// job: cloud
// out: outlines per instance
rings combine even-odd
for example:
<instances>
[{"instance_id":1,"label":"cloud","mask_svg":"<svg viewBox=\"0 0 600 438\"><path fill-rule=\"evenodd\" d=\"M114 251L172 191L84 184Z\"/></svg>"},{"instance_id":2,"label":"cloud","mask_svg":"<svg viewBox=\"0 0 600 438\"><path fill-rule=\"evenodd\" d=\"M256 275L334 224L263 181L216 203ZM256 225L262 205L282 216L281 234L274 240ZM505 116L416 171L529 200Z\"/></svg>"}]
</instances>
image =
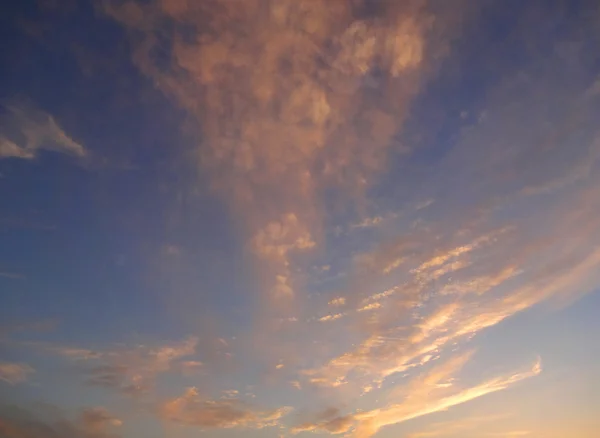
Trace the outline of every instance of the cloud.
<instances>
[{"instance_id":1,"label":"cloud","mask_svg":"<svg viewBox=\"0 0 600 438\"><path fill-rule=\"evenodd\" d=\"M174 365L181 359L195 354L198 339L193 336L181 342L161 345L156 347L139 346L130 350L119 350L104 352L101 357L102 365L95 366L88 370L90 376L88 382L93 385L116 388L125 393L135 395L145 393L154 385L154 381L158 375L175 369Z\"/></svg>"},{"instance_id":2,"label":"cloud","mask_svg":"<svg viewBox=\"0 0 600 438\"><path fill-rule=\"evenodd\" d=\"M102 350L94 350L53 345L44 343L21 343L22 345L32 347L36 349L58 355L75 362L86 377L86 381L89 385L111 389L130 395L143 395L152 389L156 379L159 375L169 372L176 372L188 375L197 372L202 366L201 362L193 360L182 360L195 355L199 339L195 337L190 337L182 341L160 344L155 346L141 345Z\"/></svg>"},{"instance_id":3,"label":"cloud","mask_svg":"<svg viewBox=\"0 0 600 438\"><path fill-rule=\"evenodd\" d=\"M71 138L60 126L52 116L28 103L19 102L15 104L2 104L3 109L0 118L0 158L11 158L32 159L36 157L40 150L48 150L58 152L77 157L84 157L88 153L85 147Z\"/></svg>"},{"instance_id":4,"label":"cloud","mask_svg":"<svg viewBox=\"0 0 600 438\"><path fill-rule=\"evenodd\" d=\"M343 317L345 315L341 313L336 313L338 314L332 314L326 315L320 318L319 319L320 322L333 321L337 320Z\"/></svg>"},{"instance_id":5,"label":"cloud","mask_svg":"<svg viewBox=\"0 0 600 438\"><path fill-rule=\"evenodd\" d=\"M370 228L378 226L384 221L384 217L380 216L372 216L374 217L369 217L362 220L362 221L352 225L351 228Z\"/></svg>"},{"instance_id":6,"label":"cloud","mask_svg":"<svg viewBox=\"0 0 600 438\"><path fill-rule=\"evenodd\" d=\"M488 394L503 390L525 379L538 375L542 370L539 362L535 363L530 370L494 378L472 387L453 390L445 386L440 388L435 385L453 376L469 360L471 353L462 356L458 356L435 368L424 376L411 382L402 403L394 404L384 408L362 413L355 415L358 422L354 437L359 438L367 438L372 436L380 429L385 426L399 423L425 415L444 410L457 405L462 404Z\"/></svg>"},{"instance_id":7,"label":"cloud","mask_svg":"<svg viewBox=\"0 0 600 438\"><path fill-rule=\"evenodd\" d=\"M378 309L382 307L382 304L378 302L375 302L368 304L356 310L359 312L360 312Z\"/></svg>"},{"instance_id":8,"label":"cloud","mask_svg":"<svg viewBox=\"0 0 600 438\"><path fill-rule=\"evenodd\" d=\"M276 282L272 290L273 296L280 297L292 296L294 293L289 280L290 253L297 251L304 251L312 248L316 245L311 235L305 224L300 223L297 217L294 213L289 213L284 215L280 220L271 222L264 228L258 231L252 240L252 245L255 252L261 257L275 264L277 273L276 277Z\"/></svg>"},{"instance_id":9,"label":"cloud","mask_svg":"<svg viewBox=\"0 0 600 438\"><path fill-rule=\"evenodd\" d=\"M4 362L0 362L0 381L3 381L9 384L13 385L27 381L30 374L34 373L34 369L29 366L29 365L21 363Z\"/></svg>"},{"instance_id":10,"label":"cloud","mask_svg":"<svg viewBox=\"0 0 600 438\"><path fill-rule=\"evenodd\" d=\"M353 322L363 330L363 338L346 350L327 359L320 365L303 370L303 374L317 384L330 387L341 380L350 382L358 394L366 387L379 387L383 380L414 367L419 367L424 358L444 354L444 350L457 343L466 343L483 330L490 329L516 314L548 300L567 302L592 290L599 280L598 267L600 263L600 235L594 225L600 209L597 186L598 174L574 189L572 196L557 197L543 209L502 226L490 226L495 216L468 225L472 218L467 210L452 227L446 221L435 224L430 237L416 233L419 237L401 235L396 242L384 242L379 251L371 252L374 272L382 272L376 266L387 266L399 256L406 257L406 268L397 274L398 284L382 293L368 295L359 302L358 310L379 301L383 305L373 311L376 323L361 323L359 317L349 314L345 321L349 327ZM454 264L466 256L470 261L456 269ZM449 264L449 269L440 276L436 272Z\"/></svg>"},{"instance_id":11,"label":"cloud","mask_svg":"<svg viewBox=\"0 0 600 438\"><path fill-rule=\"evenodd\" d=\"M473 386L461 387L458 382L458 375L461 370L472 358L474 352L470 351L453 357L423 373L412 378L403 386L397 386L393 388L388 397L392 402L385 407L343 415L339 415L337 410L328 412L312 421L303 423L292 429L293 434L304 431L327 431L333 434L344 433L357 438L368 438L374 435L383 427L404 422L418 417L445 410L489 394L506 389L521 381L537 375L541 372L541 364L539 360L527 370L493 378ZM437 429L429 433L415 436L436 436Z\"/></svg>"},{"instance_id":12,"label":"cloud","mask_svg":"<svg viewBox=\"0 0 600 438\"><path fill-rule=\"evenodd\" d=\"M329 408L316 415L313 421L305 422L291 428L291 434L297 434L301 432L317 432L321 431L328 432L331 434L340 434L348 432L352 428L354 421L353 415L340 415L338 408Z\"/></svg>"},{"instance_id":13,"label":"cloud","mask_svg":"<svg viewBox=\"0 0 600 438\"><path fill-rule=\"evenodd\" d=\"M204 365L203 363L199 361L190 360L188 361L184 361L180 364L182 371L184 375L191 375L195 374L200 371L203 367Z\"/></svg>"},{"instance_id":14,"label":"cloud","mask_svg":"<svg viewBox=\"0 0 600 438\"><path fill-rule=\"evenodd\" d=\"M342 297L338 297L331 300L330 300L328 304L331 306L336 307L345 305L346 301L346 298Z\"/></svg>"},{"instance_id":15,"label":"cloud","mask_svg":"<svg viewBox=\"0 0 600 438\"><path fill-rule=\"evenodd\" d=\"M289 298L293 297L287 253L319 245L326 210L325 189L332 189L351 202L365 192L387 166L388 154L406 151L396 136L403 126L410 104L442 55L446 41L431 29L444 33L443 20L436 19L423 2L382 3L376 16L361 16L358 2L321 0L306 2L284 1L265 6L262 2L253 0L234 7L228 1L190 2L120 2L108 0L103 3L103 11L129 30L133 47L133 60L142 73L150 77L166 95L188 112L202 134L197 151L201 165L211 175L214 189L225 197L237 215L243 216L243 227L259 256L271 258L270 279L263 275L268 290ZM286 218L294 218L294 226L303 232L271 242L270 231L286 229ZM166 64L153 54L159 40L170 61ZM179 35L192 29L194 34L184 38Z\"/></svg>"},{"instance_id":16,"label":"cloud","mask_svg":"<svg viewBox=\"0 0 600 438\"><path fill-rule=\"evenodd\" d=\"M81 421L86 431L98 434L103 433L111 426L118 427L122 425L122 421L112 416L104 407L98 407L94 408L89 408L84 410L81 414Z\"/></svg>"},{"instance_id":17,"label":"cloud","mask_svg":"<svg viewBox=\"0 0 600 438\"><path fill-rule=\"evenodd\" d=\"M104 355L100 352L88 349L67 347L61 346L43 346L46 350L64 357L74 360L84 360L99 359Z\"/></svg>"},{"instance_id":18,"label":"cloud","mask_svg":"<svg viewBox=\"0 0 600 438\"><path fill-rule=\"evenodd\" d=\"M83 409L76 420L72 421L62 418L58 418L47 420L42 415L38 416L33 413L17 407L3 407L0 411L0 435L7 438L61 438L65 437L74 438L119 438L112 431L122 425L121 421L110 414L106 409L102 407Z\"/></svg>"},{"instance_id":19,"label":"cloud","mask_svg":"<svg viewBox=\"0 0 600 438\"><path fill-rule=\"evenodd\" d=\"M467 385L460 378L461 369L475 360L473 353L451 356L513 316L549 300L571 300L595 288L600 280L599 198L597 98L579 78L577 66L524 57L511 76L490 49L490 63L478 67L498 73L475 106L485 108L486 117L476 118L479 108L460 109L460 126L449 136L450 123L430 120L430 91L447 86L448 75L432 88L423 86L451 51L439 52L440 40L461 41L474 38L450 38L439 2L288 1L198 2L168 0L140 2L105 0L103 11L124 26L130 35L136 67L183 110L198 141L191 154L242 229L247 250L254 256L268 303L292 302L293 315L277 315L277 331L268 317L243 318L244 332L230 348L243 358L243 371L269 369L268 399L302 391L309 404L316 398L349 401L343 412L335 410L298 424L291 430L372 436L380 428L449 408L511 386L540 372L540 366ZM199 339L191 338L177 344L124 346L102 350L48 346L44 349L73 361L90 384L133 394L150 392L161 375L174 372L189 377L198 372L209 373L208 360L197 352ZM192 389L160 405L160 416L167 421L202 428L259 428L279 424L286 409L261 410L240 401L232 391L226 399L203 396L201 390ZM304 296L300 293L316 270L313 257L319 257L317 266L330 266L349 274ZM2 146L3 154L31 158L42 146L27 148L12 137ZM431 131L436 140L406 161L400 156L415 149L412 133L419 139ZM173 260L189 255L173 245L162 248ZM476 12L469 11L457 27L470 29ZM396 211L404 212L380 227L389 216L362 213ZM41 126L52 134L60 127L49 117ZM61 151L80 155L64 137ZM336 233L353 228L370 228L368 233ZM535 45L528 41L519 46L526 53ZM347 406L360 398L361 412ZM210 383L219 384L222 370L217 371ZM450 58L448 71L460 70ZM506 41L521 41L514 32ZM468 66L467 78L478 71ZM526 28L538 28L525 18ZM424 111L427 126L419 126ZM270 329L257 334L262 323Z\"/></svg>"},{"instance_id":20,"label":"cloud","mask_svg":"<svg viewBox=\"0 0 600 438\"><path fill-rule=\"evenodd\" d=\"M202 398L196 388L191 387L181 396L164 402L160 408L160 417L164 420L208 429L223 428L243 428L260 429L278 425L280 419L290 411L287 407L268 411L258 411L234 398L223 400L213 400Z\"/></svg>"}]
</instances>

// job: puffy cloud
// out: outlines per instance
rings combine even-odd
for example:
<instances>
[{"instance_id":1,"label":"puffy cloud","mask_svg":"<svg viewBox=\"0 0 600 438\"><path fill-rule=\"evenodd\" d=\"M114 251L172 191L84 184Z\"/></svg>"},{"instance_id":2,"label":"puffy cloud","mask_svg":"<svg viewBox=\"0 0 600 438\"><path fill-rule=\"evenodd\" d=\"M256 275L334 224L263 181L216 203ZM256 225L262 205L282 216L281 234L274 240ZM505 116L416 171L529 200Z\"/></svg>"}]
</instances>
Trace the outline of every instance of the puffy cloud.
<instances>
[{"instance_id":1,"label":"puffy cloud","mask_svg":"<svg viewBox=\"0 0 600 438\"><path fill-rule=\"evenodd\" d=\"M60 126L52 116L30 104L20 102L16 104L3 104L3 112L0 116L0 158L12 158L31 159L36 157L39 150L50 150L78 157L84 157L87 153L85 147L71 138Z\"/></svg>"},{"instance_id":2,"label":"puffy cloud","mask_svg":"<svg viewBox=\"0 0 600 438\"><path fill-rule=\"evenodd\" d=\"M33 373L34 369L28 365L22 363L4 362L0 362L0 380L13 385L24 382L28 379L28 375Z\"/></svg>"},{"instance_id":3,"label":"puffy cloud","mask_svg":"<svg viewBox=\"0 0 600 438\"><path fill-rule=\"evenodd\" d=\"M259 411L234 398L225 400L214 400L202 398L197 389L192 387L187 389L185 393L179 397L164 402L160 409L160 417L165 420L209 429L218 428L249 428L258 429L278 425L280 419L290 411L287 407L268 411Z\"/></svg>"}]
</instances>

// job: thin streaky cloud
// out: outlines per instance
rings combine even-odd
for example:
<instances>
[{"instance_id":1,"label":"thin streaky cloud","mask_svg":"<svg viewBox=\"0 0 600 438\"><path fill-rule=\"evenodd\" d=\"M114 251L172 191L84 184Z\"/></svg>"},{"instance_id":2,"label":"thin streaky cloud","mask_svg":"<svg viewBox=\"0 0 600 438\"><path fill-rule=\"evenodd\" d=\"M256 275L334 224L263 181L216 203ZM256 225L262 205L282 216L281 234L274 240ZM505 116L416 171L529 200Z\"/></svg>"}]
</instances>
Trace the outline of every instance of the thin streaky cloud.
<instances>
[{"instance_id":1,"label":"thin streaky cloud","mask_svg":"<svg viewBox=\"0 0 600 438\"><path fill-rule=\"evenodd\" d=\"M0 117L0 158L12 158L31 159L35 158L40 150L47 150L54 151L77 157L83 157L88 153L85 147L69 136L57 122L53 116L36 107L30 103L22 102L3 104L3 113ZM22 138L21 145L16 138Z\"/></svg>"}]
</instances>

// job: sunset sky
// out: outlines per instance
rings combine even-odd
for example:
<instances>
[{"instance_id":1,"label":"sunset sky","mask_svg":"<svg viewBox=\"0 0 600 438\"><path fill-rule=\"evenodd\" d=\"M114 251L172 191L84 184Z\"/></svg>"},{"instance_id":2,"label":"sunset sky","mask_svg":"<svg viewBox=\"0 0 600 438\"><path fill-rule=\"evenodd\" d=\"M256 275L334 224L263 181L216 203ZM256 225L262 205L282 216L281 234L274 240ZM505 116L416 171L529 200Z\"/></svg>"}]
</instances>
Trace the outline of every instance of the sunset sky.
<instances>
[{"instance_id":1,"label":"sunset sky","mask_svg":"<svg viewBox=\"0 0 600 438\"><path fill-rule=\"evenodd\" d=\"M0 72L0 438L307 438L312 436L350 438L599 438L600 430L600 1L570 0L20 0L1 6Z\"/></svg>"}]
</instances>

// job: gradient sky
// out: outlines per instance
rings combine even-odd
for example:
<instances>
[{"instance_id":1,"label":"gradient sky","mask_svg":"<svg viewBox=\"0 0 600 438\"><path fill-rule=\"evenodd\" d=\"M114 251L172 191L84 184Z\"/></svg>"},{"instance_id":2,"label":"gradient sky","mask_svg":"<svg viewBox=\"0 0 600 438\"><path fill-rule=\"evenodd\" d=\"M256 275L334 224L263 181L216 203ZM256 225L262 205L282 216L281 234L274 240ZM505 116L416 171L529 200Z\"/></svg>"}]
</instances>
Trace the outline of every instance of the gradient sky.
<instances>
[{"instance_id":1,"label":"gradient sky","mask_svg":"<svg viewBox=\"0 0 600 438\"><path fill-rule=\"evenodd\" d=\"M478 438L482 437L593 438L600 436L600 94L600 5L597 1L519 0L21 0L2 7L0 69L0 438L269 438L327 436L355 438Z\"/></svg>"}]
</instances>

